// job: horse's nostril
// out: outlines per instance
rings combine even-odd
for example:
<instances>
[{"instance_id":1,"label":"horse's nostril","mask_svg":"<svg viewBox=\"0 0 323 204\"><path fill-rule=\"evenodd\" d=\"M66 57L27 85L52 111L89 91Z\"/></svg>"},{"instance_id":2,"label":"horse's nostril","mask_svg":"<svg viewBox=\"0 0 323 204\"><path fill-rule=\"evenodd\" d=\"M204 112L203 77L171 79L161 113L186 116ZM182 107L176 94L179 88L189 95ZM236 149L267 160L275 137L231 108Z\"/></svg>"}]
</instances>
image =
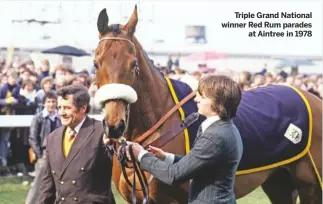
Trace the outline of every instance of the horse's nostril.
<instances>
[{"instance_id":1,"label":"horse's nostril","mask_svg":"<svg viewBox=\"0 0 323 204\"><path fill-rule=\"evenodd\" d=\"M125 124L124 120L121 120L117 128L118 129L123 132L125 128Z\"/></svg>"},{"instance_id":2,"label":"horse's nostril","mask_svg":"<svg viewBox=\"0 0 323 204\"><path fill-rule=\"evenodd\" d=\"M109 137L114 138L118 138L122 136L125 130L125 121L123 120L121 120L117 126L108 126Z\"/></svg>"}]
</instances>

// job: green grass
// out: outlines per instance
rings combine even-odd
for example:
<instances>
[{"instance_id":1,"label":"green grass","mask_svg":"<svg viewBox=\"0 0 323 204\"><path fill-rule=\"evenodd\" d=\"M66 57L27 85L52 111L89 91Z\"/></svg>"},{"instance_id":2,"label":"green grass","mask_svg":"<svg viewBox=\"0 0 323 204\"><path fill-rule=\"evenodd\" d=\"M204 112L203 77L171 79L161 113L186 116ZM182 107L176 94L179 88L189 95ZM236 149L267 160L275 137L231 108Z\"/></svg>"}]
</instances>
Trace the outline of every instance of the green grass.
<instances>
[{"instance_id":1,"label":"green grass","mask_svg":"<svg viewBox=\"0 0 323 204\"><path fill-rule=\"evenodd\" d=\"M246 196L238 200L237 201L238 204L270 204L270 202L266 195L264 193L261 188L259 188L254 191Z\"/></svg>"},{"instance_id":2,"label":"green grass","mask_svg":"<svg viewBox=\"0 0 323 204\"><path fill-rule=\"evenodd\" d=\"M28 186L24 186L22 185L22 181L20 178L14 177L0 177L0 204L23 204L29 188ZM259 188L247 196L237 201L238 204L270 204L270 203L261 189ZM115 196L117 204L126 204L122 198L118 193L115 188L113 188L113 192Z\"/></svg>"},{"instance_id":3,"label":"green grass","mask_svg":"<svg viewBox=\"0 0 323 204\"><path fill-rule=\"evenodd\" d=\"M19 178L12 176L10 177L0 177L0 204L23 204L28 191L29 187L21 185L22 181L20 178Z\"/></svg>"}]
</instances>

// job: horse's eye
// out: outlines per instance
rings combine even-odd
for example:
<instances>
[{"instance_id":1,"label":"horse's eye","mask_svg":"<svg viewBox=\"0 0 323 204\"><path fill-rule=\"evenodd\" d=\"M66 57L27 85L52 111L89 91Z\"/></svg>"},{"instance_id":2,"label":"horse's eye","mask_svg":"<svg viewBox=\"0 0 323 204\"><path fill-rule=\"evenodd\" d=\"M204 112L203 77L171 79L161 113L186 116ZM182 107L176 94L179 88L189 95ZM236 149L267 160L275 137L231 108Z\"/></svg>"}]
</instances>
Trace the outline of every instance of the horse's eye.
<instances>
[{"instance_id":1,"label":"horse's eye","mask_svg":"<svg viewBox=\"0 0 323 204\"><path fill-rule=\"evenodd\" d=\"M93 65L97 71L98 67L99 68L97 63L95 62L94 61Z\"/></svg>"},{"instance_id":2,"label":"horse's eye","mask_svg":"<svg viewBox=\"0 0 323 204\"><path fill-rule=\"evenodd\" d=\"M131 69L133 69L137 67L137 60L134 60L131 64Z\"/></svg>"},{"instance_id":3,"label":"horse's eye","mask_svg":"<svg viewBox=\"0 0 323 204\"><path fill-rule=\"evenodd\" d=\"M135 53L135 49L131 47L128 49L128 51L130 54L134 54Z\"/></svg>"}]
</instances>

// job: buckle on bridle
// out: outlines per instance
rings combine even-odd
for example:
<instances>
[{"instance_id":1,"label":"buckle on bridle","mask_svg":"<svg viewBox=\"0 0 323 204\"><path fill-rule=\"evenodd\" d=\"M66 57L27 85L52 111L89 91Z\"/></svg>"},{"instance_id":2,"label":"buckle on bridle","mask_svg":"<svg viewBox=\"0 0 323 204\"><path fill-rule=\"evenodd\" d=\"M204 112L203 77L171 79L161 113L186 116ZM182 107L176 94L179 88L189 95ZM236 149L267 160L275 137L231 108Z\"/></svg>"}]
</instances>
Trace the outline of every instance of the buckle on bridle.
<instances>
[{"instance_id":1,"label":"buckle on bridle","mask_svg":"<svg viewBox=\"0 0 323 204\"><path fill-rule=\"evenodd\" d=\"M117 161L127 168L131 168L131 166L129 166L129 162L131 162L127 156L127 149L126 151L128 144L126 143L126 139L123 137L121 137L118 141L118 142L120 145L118 152L116 155L117 157Z\"/></svg>"}]
</instances>

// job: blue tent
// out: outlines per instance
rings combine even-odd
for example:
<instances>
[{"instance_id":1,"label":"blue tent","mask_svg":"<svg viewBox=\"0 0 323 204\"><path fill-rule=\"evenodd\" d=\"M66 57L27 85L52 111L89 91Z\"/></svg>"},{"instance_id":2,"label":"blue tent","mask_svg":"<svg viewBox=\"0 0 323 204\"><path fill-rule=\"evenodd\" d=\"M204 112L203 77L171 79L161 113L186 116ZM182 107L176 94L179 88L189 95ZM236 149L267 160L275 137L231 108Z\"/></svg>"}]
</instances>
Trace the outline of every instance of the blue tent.
<instances>
[{"instance_id":1,"label":"blue tent","mask_svg":"<svg viewBox=\"0 0 323 204\"><path fill-rule=\"evenodd\" d=\"M60 46L44 50L40 53L55 54L65 55L76 56L89 56L90 54L85 51L84 50L69 46L65 45L64 46Z\"/></svg>"}]
</instances>

